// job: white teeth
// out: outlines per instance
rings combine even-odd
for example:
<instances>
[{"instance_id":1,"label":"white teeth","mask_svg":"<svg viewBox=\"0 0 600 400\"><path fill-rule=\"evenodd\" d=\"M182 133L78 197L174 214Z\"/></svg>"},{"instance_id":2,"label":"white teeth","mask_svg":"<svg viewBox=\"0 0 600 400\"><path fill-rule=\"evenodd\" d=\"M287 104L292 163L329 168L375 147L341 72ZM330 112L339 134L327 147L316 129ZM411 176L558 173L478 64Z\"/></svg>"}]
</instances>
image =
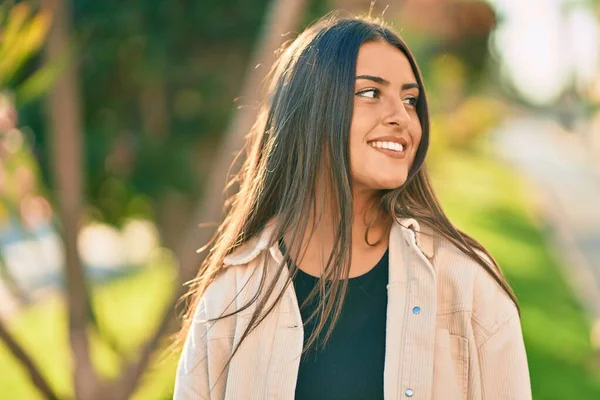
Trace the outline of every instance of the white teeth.
<instances>
[{"instance_id":1,"label":"white teeth","mask_svg":"<svg viewBox=\"0 0 600 400\"><path fill-rule=\"evenodd\" d=\"M376 142L371 142L369 143L372 147L377 148L381 148L400 152L404 150L404 148L402 144L394 142L390 142L374 141Z\"/></svg>"}]
</instances>

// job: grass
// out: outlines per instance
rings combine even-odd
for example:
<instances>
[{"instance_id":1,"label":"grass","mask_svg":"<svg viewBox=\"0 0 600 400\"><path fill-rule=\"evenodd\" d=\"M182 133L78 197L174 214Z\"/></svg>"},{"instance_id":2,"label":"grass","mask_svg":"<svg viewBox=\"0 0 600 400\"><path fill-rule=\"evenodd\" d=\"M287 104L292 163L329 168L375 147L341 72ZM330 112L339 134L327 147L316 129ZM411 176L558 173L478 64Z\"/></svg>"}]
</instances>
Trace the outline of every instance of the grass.
<instances>
[{"instance_id":1,"label":"grass","mask_svg":"<svg viewBox=\"0 0 600 400\"><path fill-rule=\"evenodd\" d=\"M532 194L518 176L492 158L481 155L455 153L437 162L444 169L434 175L434 183L443 205L453 222L483 243L499 262L520 299L523 327L530 367L534 400L568 399L600 399L600 371L594 363L589 337L590 324L560 272L559 261L543 237L543 226L536 212ZM174 277L171 268L163 265L149 268L140 273L94 289L94 300L102 323L126 354L133 354L139 344L154 327L170 294ZM58 297L26 311L11 323L11 328L34 358L59 393L65 396L71 396L70 366L64 305ZM0 397L14 399L40 399L20 368L0 345ZM171 398L176 358L172 357L148 371L134 399L156 400ZM92 335L94 362L106 376L118 375L118 358L96 336Z\"/></svg>"},{"instance_id":2,"label":"grass","mask_svg":"<svg viewBox=\"0 0 600 400\"><path fill-rule=\"evenodd\" d=\"M171 266L162 264L153 266L107 285L94 288L93 299L103 331L113 338L121 352L127 357L134 355L138 347L157 325L172 291L174 272ZM57 295L27 310L11 322L11 330L42 370L60 396L66 398L72 397L71 363L69 359L70 352L68 342L65 304ZM134 399L172 399L172 392L176 357L165 357L158 354L152 367L144 376ZM28 378L22 369L13 359L4 346L0 345L0 398L21 399L38 399L42 398L29 382ZM92 347L92 358L96 367L106 377L118 377L120 358L94 332L90 332Z\"/></svg>"}]
</instances>

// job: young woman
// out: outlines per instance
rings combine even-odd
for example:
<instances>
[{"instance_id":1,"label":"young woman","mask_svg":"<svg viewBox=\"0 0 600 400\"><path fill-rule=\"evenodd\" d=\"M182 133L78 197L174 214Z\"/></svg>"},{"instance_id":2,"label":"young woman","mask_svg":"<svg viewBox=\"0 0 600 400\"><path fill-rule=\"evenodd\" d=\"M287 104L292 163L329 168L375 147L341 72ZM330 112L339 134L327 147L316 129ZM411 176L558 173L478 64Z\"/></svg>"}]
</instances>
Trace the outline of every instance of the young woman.
<instances>
[{"instance_id":1,"label":"young woman","mask_svg":"<svg viewBox=\"0 0 600 400\"><path fill-rule=\"evenodd\" d=\"M429 117L422 77L411 53L401 38L380 22L364 18L328 18L307 29L282 53L273 69L268 97L247 142L245 162L236 179L240 189L230 202L227 216L218 231L192 290L192 301L182 332L185 342L178 367L174 399L427 399L527 399L531 397L527 362L515 297L492 257L476 240L455 228L444 214L432 190L424 163L429 141Z\"/></svg>"}]
</instances>

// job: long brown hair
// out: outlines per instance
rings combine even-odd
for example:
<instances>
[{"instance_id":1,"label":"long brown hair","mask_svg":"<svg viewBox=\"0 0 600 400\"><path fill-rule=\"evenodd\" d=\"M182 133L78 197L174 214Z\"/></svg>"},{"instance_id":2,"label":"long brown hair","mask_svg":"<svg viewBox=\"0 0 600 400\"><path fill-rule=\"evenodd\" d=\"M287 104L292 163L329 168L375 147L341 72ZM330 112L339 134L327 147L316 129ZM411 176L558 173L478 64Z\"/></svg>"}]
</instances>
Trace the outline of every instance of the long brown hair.
<instances>
[{"instance_id":1,"label":"long brown hair","mask_svg":"<svg viewBox=\"0 0 600 400\"><path fill-rule=\"evenodd\" d=\"M284 234L292 230L288 248L274 280L260 283L261 292L252 299L258 302L252 319L233 352L231 358L252 329L261 322L274 305L264 310L278 278L290 260L289 254L298 254L308 223L308 216L322 196L317 189L317 180L324 176L330 184L329 193L335 203L337 226L333 250L325 267L322 277L306 302L318 295L319 304L310 319L319 318L314 332L308 340L305 350L312 345L327 324L326 343L339 316L346 291L347 279L350 267L352 212L352 187L349 158L349 133L352 116L357 54L362 43L374 41L385 41L402 51L409 61L421 90L416 107L422 130L422 138L406 182L403 186L392 190L383 190L375 205L376 211L389 220L405 217L411 217L430 226L484 268L516 303L516 298L493 258L480 243L454 226L444 213L433 191L424 162L429 142L429 112L421 74L413 56L403 40L381 21L366 17L340 18L333 16L322 20L307 29L282 52L271 71L267 96L242 152L246 159L232 182L240 188L226 203L226 216L210 243L205 248L211 247L188 294L191 300L183 322L180 339L186 336L195 309L206 288L225 268L223 261L226 256L255 236L274 218L275 223L270 245L275 245ZM296 273L295 263L290 263L290 275L284 288L277 296L278 301ZM487 263L482 254L489 258Z\"/></svg>"}]
</instances>

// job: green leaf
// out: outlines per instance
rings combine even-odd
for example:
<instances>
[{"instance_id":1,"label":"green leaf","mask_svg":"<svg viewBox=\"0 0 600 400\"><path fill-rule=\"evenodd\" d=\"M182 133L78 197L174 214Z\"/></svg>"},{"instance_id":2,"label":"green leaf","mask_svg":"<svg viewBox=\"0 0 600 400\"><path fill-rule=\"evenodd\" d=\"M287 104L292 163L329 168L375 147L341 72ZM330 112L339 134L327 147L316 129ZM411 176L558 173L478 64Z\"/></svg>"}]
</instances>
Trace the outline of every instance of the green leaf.
<instances>
[{"instance_id":1,"label":"green leaf","mask_svg":"<svg viewBox=\"0 0 600 400\"><path fill-rule=\"evenodd\" d=\"M68 65L73 59L75 52L76 46L73 42L59 58L50 61L45 65L37 70L15 89L15 102L18 107L28 103L45 94L52 86L56 80L65 70Z\"/></svg>"}]
</instances>

